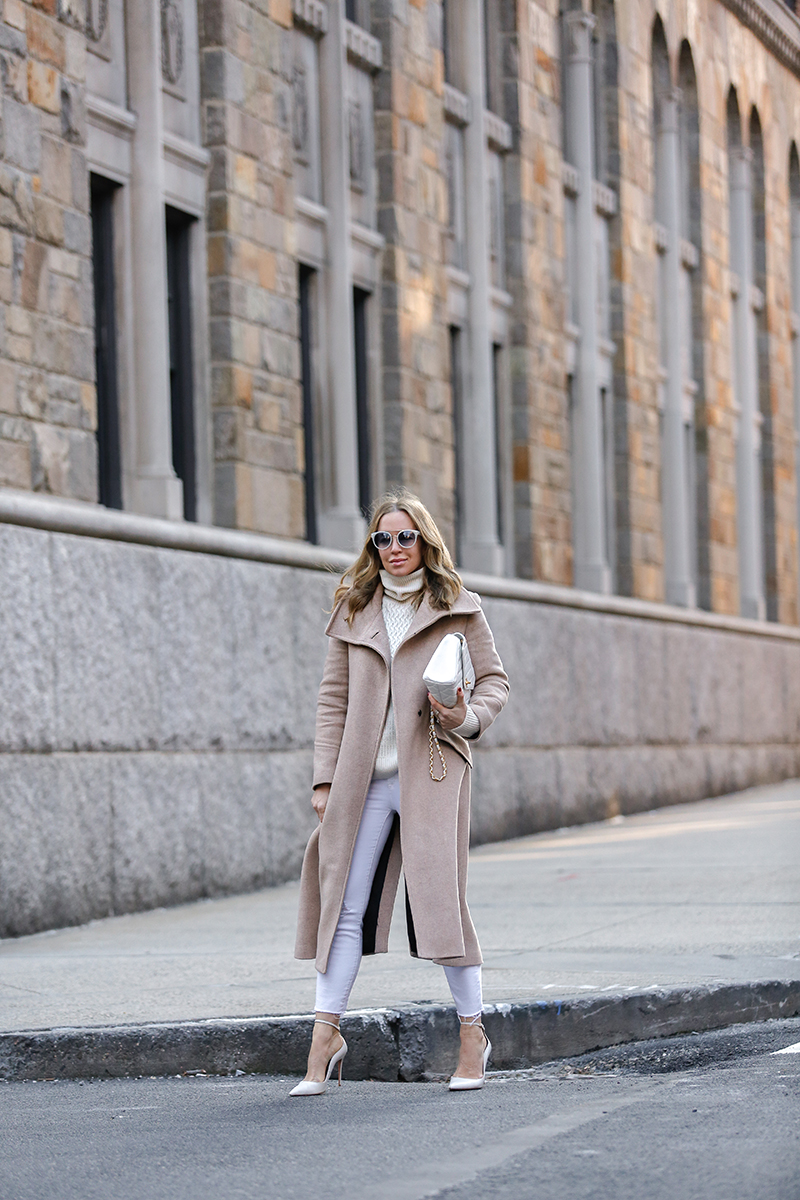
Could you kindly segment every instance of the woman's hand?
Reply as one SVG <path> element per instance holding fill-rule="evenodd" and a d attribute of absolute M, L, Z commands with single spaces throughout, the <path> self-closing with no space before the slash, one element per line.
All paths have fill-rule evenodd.
<path fill-rule="evenodd" d="M 323 784 L 315 788 L 312 794 L 312 805 L 321 823 L 323 818 L 327 804 L 330 791 L 330 784 Z"/>
<path fill-rule="evenodd" d="M 455 706 L 451 708 L 446 708 L 435 700 L 429 692 L 428 698 L 436 720 L 444 731 L 451 731 L 459 727 L 467 717 L 467 706 L 461 687 L 457 693 L 457 701 Z"/>

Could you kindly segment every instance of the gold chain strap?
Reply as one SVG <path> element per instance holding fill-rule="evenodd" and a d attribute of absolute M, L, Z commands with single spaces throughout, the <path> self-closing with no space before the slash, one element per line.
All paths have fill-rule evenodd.
<path fill-rule="evenodd" d="M 436 782 L 442 782 L 447 774 L 447 765 L 441 749 L 434 725 L 434 715 L 432 707 L 430 711 L 429 732 L 430 760 L 430 775 L 432 780 Z M 434 773 L 434 745 L 438 753 L 442 769 L 442 774 L 437 777 Z"/>

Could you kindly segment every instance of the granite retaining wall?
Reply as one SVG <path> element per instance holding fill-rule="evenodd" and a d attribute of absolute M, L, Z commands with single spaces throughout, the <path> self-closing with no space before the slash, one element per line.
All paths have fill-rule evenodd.
<path fill-rule="evenodd" d="M 309 803 L 315 698 L 324 658 L 324 626 L 335 577 L 324 570 L 256 559 L 264 539 L 212 530 L 170 534 L 166 523 L 116 516 L 88 523 L 89 534 L 21 524 L 0 524 L 0 936 L 19 935 L 108 915 L 265 886 L 295 877 L 314 818 Z M 688 614 L 631 601 L 594 599 L 517 581 L 486 580 L 480 591 L 513 687 L 509 707 L 476 751 L 473 839 L 488 841 L 699 798 L 800 774 L 800 638 L 797 631 Z M 147 544 L 150 529 L 188 547 Z"/>

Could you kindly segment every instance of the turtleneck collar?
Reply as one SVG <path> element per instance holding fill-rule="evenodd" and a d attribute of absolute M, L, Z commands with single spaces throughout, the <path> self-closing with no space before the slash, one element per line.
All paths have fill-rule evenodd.
<path fill-rule="evenodd" d="M 400 602 L 405 602 L 415 597 L 424 586 L 424 567 L 420 567 L 417 571 L 405 576 L 395 576 L 383 569 L 379 570 L 384 592 L 390 598 Z"/>

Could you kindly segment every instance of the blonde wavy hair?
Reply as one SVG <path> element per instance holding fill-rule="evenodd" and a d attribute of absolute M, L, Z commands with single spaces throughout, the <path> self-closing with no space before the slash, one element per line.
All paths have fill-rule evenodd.
<path fill-rule="evenodd" d="M 343 575 L 334 596 L 334 608 L 346 598 L 348 610 L 347 621 L 350 625 L 356 614 L 366 607 L 374 594 L 380 580 L 381 559 L 378 551 L 372 543 L 371 534 L 377 530 L 383 517 L 391 512 L 406 512 L 413 521 L 421 536 L 425 588 L 432 606 L 437 609 L 449 610 L 462 590 L 463 584 L 436 523 L 426 507 L 418 497 L 406 489 L 402 488 L 386 494 L 378 499 L 373 506 L 366 541 L 358 559 Z"/>

